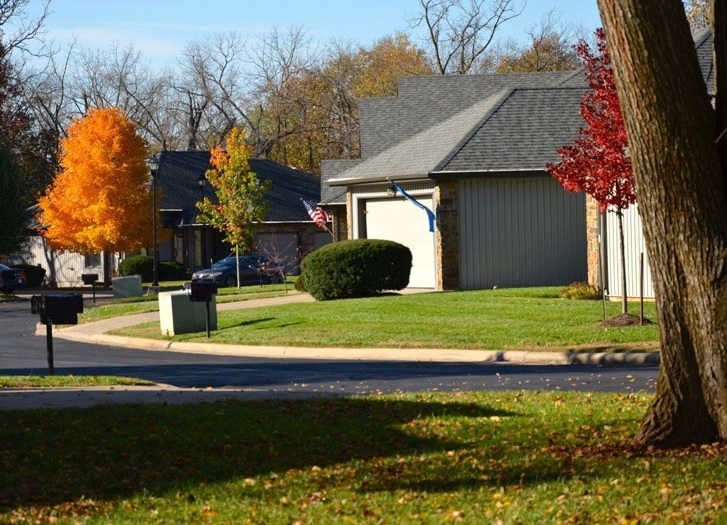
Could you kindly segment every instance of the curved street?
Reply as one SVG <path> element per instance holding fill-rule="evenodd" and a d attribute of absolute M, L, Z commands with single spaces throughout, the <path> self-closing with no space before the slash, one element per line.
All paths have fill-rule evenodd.
<path fill-rule="evenodd" d="M 570 390 L 604 392 L 625 392 L 654 391 L 659 364 L 652 362 L 628 362 L 609 364 L 520 364 L 501 359 L 486 361 L 469 352 L 466 360 L 442 353 L 442 359 L 438 361 L 436 351 L 417 356 L 408 351 L 400 360 L 396 354 L 383 357 L 375 351 L 369 359 L 362 350 L 346 357 L 347 349 L 335 349 L 335 357 L 320 352 L 306 356 L 304 352 L 288 352 L 296 357 L 262 357 L 264 348 L 251 348 L 225 355 L 201 351 L 147 350 L 130 347 L 121 340 L 122 346 L 100 343 L 115 339 L 96 335 L 94 343 L 65 339 L 64 330 L 54 330 L 54 368 L 57 375 L 105 375 L 128 376 L 150 380 L 163 386 L 153 389 L 119 388 L 89 394 L 90 389 L 66 391 L 32 391 L 0 390 L 0 408 L 12 408 L 21 398 L 27 401 L 21 406 L 84 406 L 88 404 L 115 402 L 172 402 L 171 397 L 181 402 L 236 397 L 265 397 L 313 395 L 342 395 L 402 392 L 522 389 L 531 390 Z M 0 303 L 0 375 L 45 375 L 48 371 L 46 337 L 35 335 L 38 318 L 30 312 L 29 300 Z M 146 341 L 150 347 L 159 346 Z"/>

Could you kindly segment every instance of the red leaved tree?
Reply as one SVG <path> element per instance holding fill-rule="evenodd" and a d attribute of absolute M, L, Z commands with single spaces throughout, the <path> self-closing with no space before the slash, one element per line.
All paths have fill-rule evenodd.
<path fill-rule="evenodd" d="M 585 192 L 596 200 L 602 213 L 609 211 L 616 213 L 618 220 L 622 274 L 622 312 L 627 314 L 626 285 L 626 273 L 623 226 L 623 210 L 636 201 L 636 197 L 627 137 L 615 85 L 610 56 L 602 29 L 596 30 L 597 54 L 593 53 L 589 45 L 581 40 L 576 46 L 576 50 L 585 65 L 587 86 L 591 89 L 581 99 L 581 114 L 588 125 L 581 129 L 578 137 L 573 144 L 564 146 L 558 152 L 561 162 L 547 165 L 547 169 L 566 190 L 574 192 Z"/>

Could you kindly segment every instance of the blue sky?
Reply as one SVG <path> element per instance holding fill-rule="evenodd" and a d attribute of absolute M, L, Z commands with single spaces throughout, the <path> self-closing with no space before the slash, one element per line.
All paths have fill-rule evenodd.
<path fill-rule="evenodd" d="M 131 42 L 152 62 L 172 63 L 181 56 L 185 44 L 200 40 L 214 32 L 234 30 L 252 39 L 268 33 L 275 27 L 282 29 L 295 25 L 303 27 L 311 39 L 325 43 L 335 39 L 349 41 L 355 44 L 368 45 L 383 37 L 408 28 L 408 21 L 418 14 L 419 0 L 206 0 L 119 0 L 111 2 L 104 0 L 51 0 L 52 13 L 47 21 L 47 38 L 62 43 L 75 37 L 82 45 L 93 49 L 110 47 L 114 42 L 125 45 Z M 504 25 L 498 36 L 521 39 L 527 29 L 537 23 L 544 13 L 553 9 L 562 22 L 581 26 L 590 35 L 600 23 L 596 0 L 529 0 L 522 15 Z M 40 5 L 42 0 L 31 0 L 31 9 Z"/>

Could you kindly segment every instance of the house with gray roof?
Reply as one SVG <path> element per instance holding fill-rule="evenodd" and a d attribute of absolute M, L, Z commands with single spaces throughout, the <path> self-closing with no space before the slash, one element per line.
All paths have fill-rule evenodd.
<path fill-rule="evenodd" d="M 324 192 L 345 190 L 348 238 L 381 238 L 397 241 L 412 249 L 413 263 L 409 286 L 438 289 L 475 289 L 497 287 L 554 285 L 587 280 L 585 196 L 566 192 L 546 171 L 547 163 L 557 161 L 557 148 L 574 140 L 583 122 L 578 105 L 585 89 L 582 74 L 565 72 L 448 77 L 413 77 L 399 79 L 399 96 L 361 101 L 361 160 L 341 164 L 323 163 Z M 433 231 L 429 231 L 427 214 L 393 187 L 393 182 L 436 215 Z"/>
<path fill-rule="evenodd" d="M 335 214 L 334 228 L 347 231 L 347 238 L 380 238 L 398 241 L 412 249 L 413 265 L 409 286 L 438 289 L 477 289 L 495 287 L 565 285 L 582 280 L 596 284 L 614 296 L 621 295 L 618 245 L 614 240 L 617 229 L 611 213 L 603 217 L 591 197 L 567 192 L 545 171 L 548 163 L 558 161 L 557 149 L 574 141 L 584 123 L 580 114 L 580 101 L 586 87 L 582 70 L 567 72 L 421 77 L 400 78 L 397 96 L 361 100 L 360 105 L 361 159 L 345 161 L 322 162 L 323 193 Z M 638 276 L 640 255 L 645 252 L 637 206 L 633 206 L 626 212 L 628 274 Z M 705 29 L 694 36 L 696 51 L 709 92 L 713 95 L 712 33 Z M 427 214 L 393 186 L 394 182 L 437 216 L 433 230 L 429 231 Z M 648 295 L 652 295 L 647 261 L 644 272 Z M 631 278 L 627 294 L 631 296 L 640 283 Z"/>
<path fill-rule="evenodd" d="M 203 176 L 210 167 L 210 153 L 205 151 L 164 151 L 159 154 L 159 164 L 156 181 L 163 194 L 159 207 L 163 226 L 171 230 L 171 240 L 160 245 L 160 260 L 174 260 L 180 262 L 191 269 L 208 266 L 210 261 L 225 257 L 231 252 L 231 247 L 223 241 L 221 234 L 213 228 L 200 222 L 196 205 L 204 196 L 217 203 L 215 192 Z M 302 203 L 301 198 L 318 202 L 321 198 L 320 179 L 308 174 L 266 159 L 250 159 L 250 167 L 261 181 L 270 181 L 271 186 L 265 198 L 269 205 L 264 221 L 257 229 L 252 250 L 263 254 L 285 265 L 288 272 L 293 274 L 297 270 L 301 257 L 312 250 L 331 241 L 331 235 L 315 226 Z"/>

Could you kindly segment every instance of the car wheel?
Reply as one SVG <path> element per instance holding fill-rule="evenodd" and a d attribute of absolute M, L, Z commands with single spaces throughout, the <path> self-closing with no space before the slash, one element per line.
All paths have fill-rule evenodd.
<path fill-rule="evenodd" d="M 233 275 L 229 275 L 224 278 L 223 285 L 226 287 L 232 287 L 236 286 L 236 277 Z"/>

